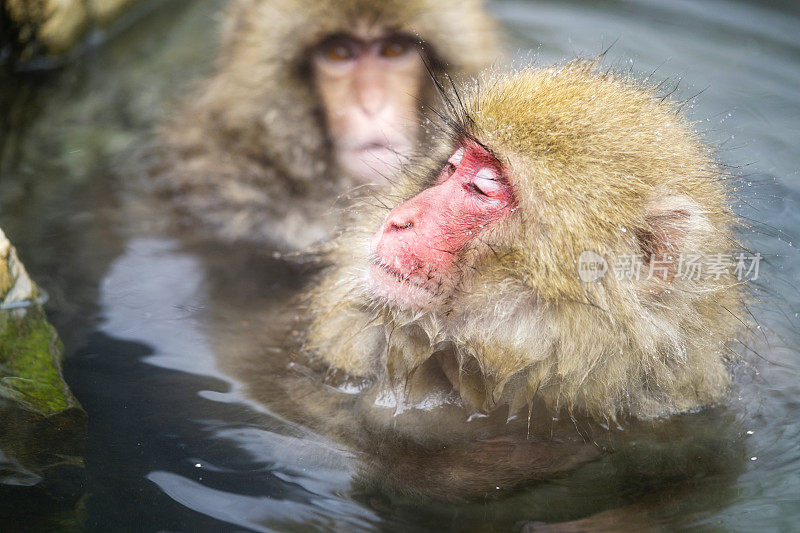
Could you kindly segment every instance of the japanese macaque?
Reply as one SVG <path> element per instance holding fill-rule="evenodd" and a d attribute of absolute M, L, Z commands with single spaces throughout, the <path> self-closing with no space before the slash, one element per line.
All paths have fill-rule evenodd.
<path fill-rule="evenodd" d="M 729 191 L 722 171 L 675 103 L 658 96 L 655 89 L 621 75 L 596 72 L 591 63 L 576 61 L 564 66 L 486 75 L 478 84 L 450 95 L 440 134 L 429 143 L 426 156 L 408 166 L 381 205 L 366 209 L 361 223 L 334 241 L 328 256 L 331 266 L 308 296 L 313 319 L 304 342 L 310 353 L 332 369 L 374 385 L 370 417 L 399 429 L 400 414 L 422 404 L 429 412 L 432 401 L 479 416 L 507 407 L 507 416 L 527 418 L 537 409 L 551 416 L 615 425 L 635 418 L 647 420 L 705 407 L 721 399 L 729 383 L 730 346 L 743 322 L 744 292 L 732 269 L 720 269 L 713 275 L 687 276 L 683 270 L 684 257 L 732 258 L 740 249 L 733 234 L 738 221 L 729 207 Z M 617 275 L 611 267 L 625 258 L 639 258 L 625 275 Z M 598 269 L 585 271 L 587 256 Z"/>
<path fill-rule="evenodd" d="M 400 498 L 460 501 L 503 497 L 527 484 L 562 476 L 566 484 L 617 487 L 620 493 L 592 509 L 546 519 L 564 520 L 615 508 L 633 512 L 641 493 L 672 503 L 664 489 L 697 490 L 699 478 L 734 480 L 743 466 L 739 423 L 723 407 L 665 417 L 711 404 L 722 397 L 729 381 L 730 347 L 742 319 L 744 289 L 729 273 L 697 278 L 683 273 L 680 257 L 727 255 L 738 248 L 733 233 L 737 220 L 728 207 L 728 183 L 710 153 L 679 112 L 678 105 L 659 98 L 655 89 L 620 75 L 597 72 L 591 63 L 575 62 L 562 67 L 486 75 L 479 84 L 451 93 L 428 146 L 395 179 L 392 189 L 374 199 L 364 197 L 358 221 L 327 245 L 327 264 L 318 272 L 312 260 L 297 273 L 276 275 L 290 281 L 317 275 L 296 309 L 288 304 L 301 287 L 270 288 L 268 309 L 253 293 L 277 279 L 270 266 L 244 267 L 265 277 L 222 308 L 234 284 L 221 279 L 213 312 L 226 318 L 215 336 L 222 369 L 239 379 L 250 397 L 284 419 L 353 451 L 359 462 L 353 490 L 370 502 L 389 494 L 395 509 Z M 614 265 L 618 258 L 641 256 L 641 270 L 625 276 L 585 268 L 586 251 Z M 544 498 L 533 489 L 502 503 L 520 520 L 543 519 L 532 507 Z M 235 277 L 229 254 L 220 254 L 218 270 Z"/>
<path fill-rule="evenodd" d="M 156 172 L 160 189 L 170 194 L 177 205 L 223 240 L 265 242 L 285 248 L 301 248 L 330 235 L 338 216 L 332 209 L 337 197 L 368 185 L 382 187 L 416 147 L 422 133 L 420 113 L 436 93 L 429 78 L 446 72 L 455 77 L 472 74 L 500 57 L 493 20 L 483 10 L 481 0 L 234 0 L 226 11 L 221 50 L 214 72 L 166 129 L 163 157 Z"/>

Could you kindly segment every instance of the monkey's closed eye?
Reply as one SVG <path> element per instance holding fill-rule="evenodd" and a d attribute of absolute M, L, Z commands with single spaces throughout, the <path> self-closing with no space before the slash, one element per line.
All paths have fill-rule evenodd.
<path fill-rule="evenodd" d="M 488 197 L 488 195 L 481 190 L 475 183 L 472 182 L 467 184 L 467 188 L 472 191 L 479 195 Z"/>
<path fill-rule="evenodd" d="M 490 168 L 485 167 L 478 171 L 473 181 L 469 184 L 470 188 L 483 195 L 491 197 L 499 192 L 503 187 L 503 185 L 495 171 Z"/>

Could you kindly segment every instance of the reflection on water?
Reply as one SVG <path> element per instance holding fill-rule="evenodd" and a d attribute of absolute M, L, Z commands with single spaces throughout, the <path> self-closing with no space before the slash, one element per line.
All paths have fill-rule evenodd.
<path fill-rule="evenodd" d="M 65 71 L 21 79 L 0 89 L 0 114 L 13 109 L 0 122 L 0 222 L 24 256 L 32 274 L 51 294 L 50 312 L 67 345 L 67 377 L 89 414 L 87 526 L 101 531 L 135 525 L 144 530 L 390 530 L 508 530 L 527 520 L 569 520 L 616 508 L 630 525 L 648 513 L 666 525 L 707 529 L 791 529 L 800 517 L 800 358 L 793 348 L 799 342 L 796 313 L 800 310 L 800 258 L 792 245 L 800 240 L 800 162 L 796 148 L 800 135 L 800 46 L 796 35 L 800 14 L 792 2 L 694 1 L 498 1 L 491 8 L 509 26 L 518 55 L 543 63 L 599 52 L 615 41 L 606 63 L 645 75 L 657 69 L 657 77 L 683 79 L 677 93 L 686 98 L 706 90 L 689 104 L 700 129 L 723 147 L 720 157 L 743 174 L 740 211 L 758 223 L 742 237 L 771 260 L 760 289 L 770 302 L 753 310 L 768 336 L 754 335 L 747 365 L 740 367 L 728 405 L 661 424 L 658 443 L 644 427 L 626 434 L 624 447 L 561 477 L 492 501 L 447 505 L 390 497 L 375 488 L 385 466 L 408 465 L 395 449 L 373 451 L 386 462 L 371 465 L 355 450 L 280 411 L 248 400 L 244 384 L 220 370 L 217 354 L 247 355 L 248 347 L 279 344 L 269 317 L 303 283 L 304 267 L 275 260 L 268 251 L 196 247 L 160 233 L 153 212 L 128 206 L 120 183 L 107 179 L 110 168 L 136 159 L 135 147 L 148 143 L 148 131 L 186 84 L 206 68 L 213 49 L 214 4 L 169 0 L 145 19 Z M 260 369 L 276 377 L 262 383 L 266 391 L 290 390 L 303 384 L 284 368 Z M 434 480 L 438 463 L 428 451 L 409 448 Z M 666 460 L 681 475 L 654 485 Z"/>
<path fill-rule="evenodd" d="M 154 239 L 130 239 L 122 255 L 113 262 L 102 281 L 99 300 L 103 322 L 98 330 L 122 339 L 145 340 L 156 351 L 145 362 L 180 371 L 208 375 L 218 374 L 214 355 L 200 323 L 194 316 L 194 310 L 203 308 L 207 299 L 204 289 L 204 271 L 199 261 L 190 255 L 178 253 L 178 242 Z"/>
<path fill-rule="evenodd" d="M 260 531 L 267 531 L 283 523 L 298 522 L 360 529 L 377 520 L 374 514 L 337 495 L 347 491 L 354 473 L 352 454 L 297 426 L 275 421 L 249 422 L 251 417 L 268 418 L 242 407 L 248 402 L 232 383 L 223 390 L 197 390 L 196 395 L 216 403 L 234 403 L 239 416 L 215 418 L 212 411 L 187 411 L 197 430 L 219 443 L 230 443 L 240 458 L 218 457 L 204 450 L 183 459 L 192 468 L 190 476 L 159 468 L 146 473 L 145 478 L 156 484 L 167 495 L 182 505 L 222 521 Z M 123 254 L 113 262 L 101 284 L 100 297 L 102 325 L 97 329 L 119 340 L 137 340 L 146 342 L 152 354 L 139 358 L 141 362 L 189 374 L 220 375 L 203 320 L 203 311 L 209 304 L 205 281 L 205 268 L 198 258 L 181 251 L 176 241 L 152 239 L 130 239 Z M 273 490 L 268 493 L 240 493 L 235 489 L 227 491 L 204 486 L 203 479 L 243 476 L 250 478 L 261 476 L 294 486 L 298 494 L 290 498 L 280 497 Z M 156 388 L 151 394 L 162 394 Z"/>

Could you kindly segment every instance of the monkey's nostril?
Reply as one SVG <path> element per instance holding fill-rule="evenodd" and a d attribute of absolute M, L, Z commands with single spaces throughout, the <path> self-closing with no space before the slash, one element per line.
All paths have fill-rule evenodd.
<path fill-rule="evenodd" d="M 413 226 L 413 222 L 409 221 L 405 222 L 407 223 L 402 224 L 394 223 L 393 221 L 392 225 L 392 229 L 399 230 L 404 230 L 409 229 Z"/>

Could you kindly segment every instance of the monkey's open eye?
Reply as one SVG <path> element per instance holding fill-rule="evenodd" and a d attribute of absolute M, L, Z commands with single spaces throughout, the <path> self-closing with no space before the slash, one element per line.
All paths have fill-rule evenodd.
<path fill-rule="evenodd" d="M 386 58 L 397 58 L 407 55 L 413 48 L 413 42 L 407 38 L 401 37 L 390 37 L 381 42 L 379 49 L 380 56 Z"/>
<path fill-rule="evenodd" d="M 321 44 L 319 48 L 319 54 L 326 60 L 332 62 L 343 62 L 353 60 L 358 54 L 358 48 L 356 43 L 349 39 L 342 37 L 329 40 Z"/>

